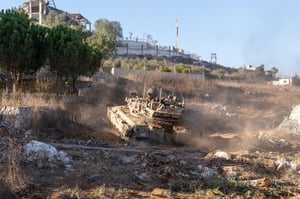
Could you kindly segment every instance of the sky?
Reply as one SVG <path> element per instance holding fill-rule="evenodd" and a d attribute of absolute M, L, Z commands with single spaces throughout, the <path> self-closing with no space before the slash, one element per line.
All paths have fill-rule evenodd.
<path fill-rule="evenodd" d="M 120 22 L 123 32 L 124 38 L 129 37 L 129 32 L 133 33 L 132 37 L 146 38 L 147 35 L 151 35 L 153 39 L 158 41 L 158 45 L 163 46 L 176 46 L 176 19 L 179 23 L 179 48 L 191 53 L 197 54 L 201 60 L 210 61 L 211 53 L 216 53 L 217 57 L 217 63 L 228 67 L 237 68 L 247 65 L 257 66 L 264 64 L 266 70 L 275 67 L 279 69 L 279 75 L 288 76 L 300 75 L 300 0 L 180 0 L 152 0 L 150 1 L 140 0 L 54 0 L 57 8 L 72 13 L 80 13 L 94 24 L 97 19 L 106 19 L 110 21 L 116 21 Z M 0 0 L 0 9 L 8 9 L 14 7 L 19 7 L 25 1 L 19 0 Z"/>

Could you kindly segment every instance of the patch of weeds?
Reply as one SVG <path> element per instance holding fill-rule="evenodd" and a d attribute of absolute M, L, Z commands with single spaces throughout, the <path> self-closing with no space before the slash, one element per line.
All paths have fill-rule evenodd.
<path fill-rule="evenodd" d="M 249 186 L 238 183 L 237 181 L 228 179 L 222 176 L 212 176 L 210 177 L 206 177 L 202 178 L 202 183 L 203 181 L 202 188 L 205 189 L 209 189 L 220 190 L 224 193 L 226 194 L 232 192 L 236 192 L 241 194 L 251 190 L 252 188 Z"/>
<path fill-rule="evenodd" d="M 181 181 L 177 181 L 175 182 L 169 183 L 168 185 L 170 190 L 174 192 L 195 192 L 197 188 L 197 185 L 194 183 L 190 183 Z"/>

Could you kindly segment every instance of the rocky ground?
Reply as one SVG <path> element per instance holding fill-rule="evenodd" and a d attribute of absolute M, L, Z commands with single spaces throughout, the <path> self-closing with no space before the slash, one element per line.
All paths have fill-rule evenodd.
<path fill-rule="evenodd" d="M 294 105 L 300 104 L 300 94 L 299 89 L 292 87 L 273 87 L 223 82 L 207 82 L 193 90 L 184 90 L 193 94 L 186 98 L 186 111 L 184 117 L 184 125 L 188 127 L 192 135 L 184 146 L 164 145 L 153 145 L 143 142 L 128 145 L 120 140 L 117 133 L 110 124 L 106 117 L 106 105 L 111 104 L 120 104 L 127 91 L 132 87 L 141 90 L 143 86 L 138 83 L 122 80 L 112 80 L 93 86 L 85 95 L 67 106 L 77 110 L 81 113 L 76 123 L 70 123 L 59 128 L 43 129 L 37 134 L 17 135 L 9 135 L 2 129 L 1 134 L 1 147 L 2 155 L 0 161 L 2 185 L 0 189 L 0 196 L 10 198 L 108 198 L 300 198 L 300 192 L 299 177 L 300 173 L 299 132 L 294 130 L 278 128 L 283 120 L 288 117 Z"/>

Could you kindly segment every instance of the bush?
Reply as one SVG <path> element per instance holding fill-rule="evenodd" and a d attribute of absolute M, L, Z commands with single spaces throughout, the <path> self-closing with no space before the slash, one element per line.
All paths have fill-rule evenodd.
<path fill-rule="evenodd" d="M 165 66 L 162 66 L 160 69 L 161 72 L 172 72 L 172 71 L 169 67 Z"/>

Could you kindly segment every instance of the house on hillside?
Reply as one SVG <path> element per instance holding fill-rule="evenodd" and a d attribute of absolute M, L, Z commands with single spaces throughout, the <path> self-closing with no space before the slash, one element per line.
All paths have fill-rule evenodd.
<path fill-rule="evenodd" d="M 247 65 L 243 68 L 245 68 L 245 70 L 251 71 L 255 71 L 256 69 L 256 67 L 251 65 Z"/>
<path fill-rule="evenodd" d="M 288 86 L 286 85 L 291 86 L 292 84 L 292 78 L 278 78 L 278 79 L 271 82 L 272 85 L 279 86 Z"/>
<path fill-rule="evenodd" d="M 80 14 L 78 13 L 69 13 L 65 11 L 56 8 L 55 4 L 50 4 L 48 0 L 26 0 L 21 7 L 23 12 L 28 15 L 30 19 L 34 19 L 35 20 L 40 24 L 44 24 L 44 22 L 48 14 L 52 13 L 58 15 L 62 14 L 66 14 L 67 15 L 67 19 L 72 25 L 82 27 L 80 28 L 85 29 L 91 31 L 91 22 Z"/>

